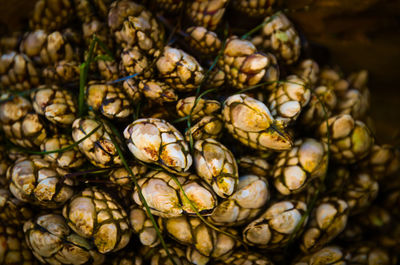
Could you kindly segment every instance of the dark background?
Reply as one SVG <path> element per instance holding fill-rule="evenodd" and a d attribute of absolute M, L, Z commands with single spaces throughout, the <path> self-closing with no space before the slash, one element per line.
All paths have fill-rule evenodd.
<path fill-rule="evenodd" d="M 296 22 L 296 25 L 304 34 L 311 43 L 319 44 L 328 48 L 331 54 L 331 62 L 340 65 L 345 73 L 361 69 L 367 69 L 370 73 L 370 80 L 369 84 L 372 102 L 371 115 L 375 120 L 377 135 L 382 141 L 393 143 L 396 136 L 400 135 L 400 0 L 284 0 L 289 9 L 298 9 L 308 5 L 309 10 L 289 12 L 289 17 Z M 36 1 L 32 0 L 0 0 L 0 25 L 4 28 L 16 30 L 23 28 Z"/>

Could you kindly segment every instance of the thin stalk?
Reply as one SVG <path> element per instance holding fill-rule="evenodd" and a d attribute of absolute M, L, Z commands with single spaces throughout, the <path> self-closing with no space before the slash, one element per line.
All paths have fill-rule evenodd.
<path fill-rule="evenodd" d="M 275 17 L 281 13 L 281 11 L 279 11 L 273 14 L 266 20 L 261 23 L 246 33 L 247 34 L 242 35 L 240 39 L 242 39 L 242 40 L 247 38 L 253 34 L 258 31 L 262 28 L 268 23 L 272 21 Z"/>
<path fill-rule="evenodd" d="M 25 153 L 40 155 L 50 154 L 55 153 L 61 153 L 72 149 L 88 138 L 96 132 L 102 125 L 103 124 L 99 124 L 96 128 L 94 128 L 91 132 L 81 139 L 74 143 L 66 147 L 60 149 L 48 151 L 32 151 L 28 149 L 18 148 L 20 150 L 24 152 Z"/>
<path fill-rule="evenodd" d="M 95 36 L 94 34 L 91 42 L 89 48 L 88 56 L 86 61 L 80 65 L 80 86 L 78 102 L 78 112 L 80 118 L 84 113 L 85 109 L 85 87 L 87 82 L 89 69 L 90 66 L 92 61 L 95 48 L 96 47 L 97 39 L 96 35 Z"/>
<path fill-rule="evenodd" d="M 113 58 L 110 60 L 115 60 L 114 56 L 113 54 L 105 44 L 95 35 L 94 35 L 93 39 L 97 42 L 101 49 L 111 58 Z"/>
<path fill-rule="evenodd" d="M 131 169 L 126 161 L 122 151 L 117 142 L 114 136 L 119 134 L 117 130 L 112 126 L 110 126 L 111 129 L 113 133 L 114 134 L 110 135 L 110 136 L 114 145 L 115 146 L 125 168 L 127 170 L 131 177 L 131 179 L 138 192 L 139 197 L 144 206 L 149 217 L 154 227 L 162 245 L 166 252 L 168 256 L 168 257 L 174 265 L 178 265 L 177 264 L 172 258 L 169 251 L 165 241 L 157 224 L 152 214 L 149 206 L 146 201 L 142 192 L 141 188 L 138 183 L 136 177 L 133 173 Z"/>

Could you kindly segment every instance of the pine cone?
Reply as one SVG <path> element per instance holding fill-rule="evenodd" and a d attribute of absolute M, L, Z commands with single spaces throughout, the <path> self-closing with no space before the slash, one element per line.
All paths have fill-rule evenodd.
<path fill-rule="evenodd" d="M 221 202 L 215 209 L 209 219 L 213 223 L 220 226 L 238 226 L 251 222 L 261 212 L 268 201 L 270 196 L 268 181 L 265 178 L 254 175 L 244 175 L 239 178 L 239 181 L 237 191 L 228 198 Z"/>
<path fill-rule="evenodd" d="M 29 22 L 30 29 L 43 29 L 47 31 L 51 31 L 60 29 L 67 25 L 71 20 L 73 16 L 74 10 L 72 3 L 68 0 L 40 0 L 36 2 L 31 19 Z"/>
<path fill-rule="evenodd" d="M 213 189 L 218 196 L 225 198 L 231 195 L 236 191 L 239 177 L 238 167 L 235 159 L 232 153 L 225 146 L 213 139 L 208 139 L 204 140 L 199 140 L 194 143 L 194 158 L 195 168 L 198 176 L 206 181 Z"/>
<path fill-rule="evenodd" d="M 10 100 L 0 104 L 0 120 L 2 128 L 8 140 L 21 147 L 30 148 L 38 146 L 47 138 L 47 132 L 44 123 L 40 118 L 38 114 L 33 113 L 33 108 L 30 102 L 24 98 L 19 96 L 13 96 Z M 10 98 L 9 95 L 5 94 L 4 98 Z"/>
<path fill-rule="evenodd" d="M 105 257 L 97 251 L 90 241 L 80 236 L 69 228 L 66 221 L 61 215 L 55 214 L 42 214 L 25 223 L 23 228 L 25 235 L 26 241 L 29 247 L 33 252 L 35 256 L 41 263 L 56 264 L 89 264 L 98 265 L 104 263 Z"/>
<path fill-rule="evenodd" d="M 65 176 L 67 172 L 58 168 L 38 156 L 32 156 L 18 160 L 11 166 L 7 169 L 7 177 L 10 182 L 9 188 L 11 192 L 18 200 L 49 209 L 59 208 L 69 200 L 74 193 L 74 180 Z"/>
<path fill-rule="evenodd" d="M 305 214 L 307 210 L 307 206 L 303 202 L 297 201 L 280 201 L 271 205 L 263 215 L 249 224 L 243 231 L 243 236 L 244 240 L 247 244 L 261 248 L 276 249 L 274 248 L 284 247 L 292 237 L 293 232 L 300 233 L 302 229 L 307 224 L 307 216 L 299 230 L 296 229 Z"/>
<path fill-rule="evenodd" d="M 95 187 L 90 187 L 75 195 L 63 209 L 63 215 L 69 227 L 75 231 L 80 236 L 93 241 L 99 252 L 103 254 L 117 251 L 125 247 L 129 242 L 131 235 L 129 223 L 126 212 L 109 194 Z"/>
<path fill-rule="evenodd" d="M 48 86 L 42 86 L 30 94 L 34 109 L 38 114 L 43 115 L 51 122 L 59 126 L 64 126 L 62 127 L 70 126 L 76 118 L 77 114 L 77 105 L 72 93 L 69 90 L 61 89 L 56 86 L 46 87 Z"/>
<path fill-rule="evenodd" d="M 189 4 L 186 10 L 188 16 L 193 22 L 196 26 L 200 26 L 208 29 L 209 30 L 215 30 L 224 15 L 226 6 L 228 2 L 227 0 L 212 0 L 208 1 L 200 0 L 195 0 Z"/>
<path fill-rule="evenodd" d="M 185 38 L 191 47 L 191 48 L 199 52 L 204 55 L 214 55 L 218 53 L 221 48 L 221 41 L 218 37 L 216 33 L 209 31 L 203 27 L 189 27 L 185 32 L 189 35 Z"/>
<path fill-rule="evenodd" d="M 151 210 L 152 214 L 166 218 L 181 216 L 185 214 L 195 215 L 195 212 L 188 201 L 185 198 L 179 187 L 173 179 L 172 176 L 162 171 L 151 171 L 144 177 L 139 179 L 138 182 L 144 197 Z M 197 176 L 192 174 L 186 177 L 177 176 L 177 179 L 186 194 L 190 199 L 201 215 L 209 215 L 213 210 L 217 204 L 217 198 L 209 186 Z M 139 205 L 143 207 L 136 188 L 133 197 L 134 201 Z"/>
<path fill-rule="evenodd" d="M 101 83 L 97 83 L 93 81 L 89 83 L 86 89 L 86 102 L 93 110 L 98 111 L 103 115 L 108 118 L 114 120 L 124 120 L 131 116 L 134 111 L 133 107 L 127 96 L 122 89 L 117 86 L 113 85 L 109 85 Z"/>
<path fill-rule="evenodd" d="M 200 85 L 204 78 L 203 68 L 201 66 L 196 60 L 196 59 L 180 49 L 169 47 L 171 46 L 166 46 L 164 49 L 162 54 L 157 61 L 156 64 L 160 77 L 165 82 L 175 89 L 180 92 L 189 92 L 194 90 Z"/>
<path fill-rule="evenodd" d="M 2 86 L 11 90 L 15 90 L 22 91 L 31 89 L 38 85 L 40 80 L 40 73 L 35 67 L 31 60 L 24 54 L 20 53 L 10 52 L 11 53 L 3 54 L 0 58 L 0 83 Z"/>
<path fill-rule="evenodd" d="M 286 195 L 299 192 L 307 188 L 308 183 L 316 178 L 324 179 L 328 165 L 328 155 L 327 146 L 317 140 L 310 138 L 298 139 L 291 150 L 281 152 L 276 159 L 274 165 L 272 172 L 275 187 L 281 194 Z"/>
<path fill-rule="evenodd" d="M 257 150 L 287 150 L 291 148 L 292 144 L 289 134 L 284 131 L 282 126 L 276 122 L 265 105 L 261 102 L 244 94 L 238 94 L 228 97 L 223 105 L 222 115 L 225 125 L 229 133 L 243 144 Z"/>
<path fill-rule="evenodd" d="M 112 132 L 108 125 L 101 121 L 99 121 L 90 117 L 80 118 L 76 119 L 72 125 L 72 137 L 75 142 L 79 141 L 90 133 L 94 131 L 92 135 L 84 140 L 78 144 L 80 150 L 88 159 L 92 164 L 98 167 L 105 168 L 111 166 L 115 166 L 122 165 L 122 161 L 118 154 L 117 150 L 111 138 Z M 97 126 L 99 128 L 96 130 Z"/>
<path fill-rule="evenodd" d="M 301 45 L 299 36 L 296 30 L 292 24 L 289 20 L 283 13 L 279 13 L 279 14 L 264 18 L 264 22 L 266 23 L 263 27 L 259 35 L 255 36 L 252 40 L 253 43 L 262 50 L 267 50 L 271 51 L 279 57 L 283 61 L 287 64 L 291 64 L 295 63 L 298 59 L 300 55 Z"/>

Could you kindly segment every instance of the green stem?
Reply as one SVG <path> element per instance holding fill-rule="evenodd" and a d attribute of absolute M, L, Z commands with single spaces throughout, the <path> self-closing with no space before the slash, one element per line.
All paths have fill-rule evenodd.
<path fill-rule="evenodd" d="M 138 183 L 136 177 L 133 173 L 126 160 L 121 149 L 118 144 L 114 136 L 115 135 L 120 135 L 114 126 L 110 126 L 111 129 L 113 133 L 114 134 L 110 136 L 114 145 L 115 146 L 125 168 L 127 170 L 131 177 L 131 179 L 138 192 L 139 197 L 144 206 L 147 213 L 154 227 L 162 245 L 166 252 L 169 258 L 174 265 L 178 265 L 177 264 L 173 259 L 171 256 L 165 241 L 157 224 L 148 204 L 147 203 L 142 192 L 141 188 Z"/>
<path fill-rule="evenodd" d="M 89 48 L 88 56 L 85 62 L 80 65 L 80 86 L 78 104 L 78 110 L 79 117 L 83 116 L 83 115 L 85 111 L 85 87 L 87 82 L 89 69 L 92 61 L 95 48 L 96 47 L 97 39 L 96 35 L 93 35 L 92 41 L 91 42 Z"/>
<path fill-rule="evenodd" d="M 242 39 L 242 40 L 247 38 L 253 34 L 258 31 L 262 28 L 268 23 L 272 21 L 276 16 L 280 14 L 281 11 L 278 11 L 269 17 L 269 18 L 246 33 L 247 34 L 242 35 L 240 39 Z"/>
<path fill-rule="evenodd" d="M 88 138 L 96 132 L 102 125 L 103 124 L 100 124 L 88 134 L 84 137 L 76 142 L 64 148 L 59 149 L 55 150 L 47 151 L 40 151 L 42 152 L 36 151 L 32 151 L 28 149 L 18 148 L 20 150 L 26 153 L 40 155 L 50 154 L 55 153 L 61 153 L 72 149 Z"/>

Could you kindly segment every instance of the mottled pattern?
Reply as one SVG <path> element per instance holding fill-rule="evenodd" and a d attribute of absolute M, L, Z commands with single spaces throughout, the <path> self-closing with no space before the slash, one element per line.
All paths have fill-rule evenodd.
<path fill-rule="evenodd" d="M 1 55 L 0 60 L 0 84 L 5 87 L 15 90 L 22 91 L 31 89 L 38 85 L 40 80 L 40 74 L 38 70 L 34 65 L 32 61 L 25 54 L 19 53 L 13 51 L 8 53 Z"/>
<path fill-rule="evenodd" d="M 98 111 L 107 118 L 114 120 L 124 120 L 131 116 L 134 111 L 133 106 L 130 101 L 128 97 L 121 88 L 116 85 L 108 85 L 103 83 L 93 82 L 89 82 L 89 83 L 86 89 L 86 101 L 88 105 L 94 109 L 92 110 Z"/>
<path fill-rule="evenodd" d="M 38 264 L 38 263 L 33 256 L 31 251 L 28 247 L 24 239 L 24 235 L 22 231 L 17 227 L 0 224 L 0 264 L 7 264 L 29 265 Z"/>
<path fill-rule="evenodd" d="M 212 100 L 200 98 L 192 97 L 181 98 L 177 103 L 176 108 L 177 113 L 180 117 L 184 117 L 190 115 L 191 115 L 191 121 L 195 121 L 208 115 L 212 115 L 218 113 L 221 108 L 221 103 L 216 100 Z"/>
<path fill-rule="evenodd" d="M 324 197 L 317 204 L 314 209 L 307 228 L 303 234 L 302 237 L 300 246 L 303 252 L 309 253 L 320 249 L 331 241 L 346 228 L 349 211 L 347 203 L 343 200 L 336 197 Z"/>
<path fill-rule="evenodd" d="M 327 146 L 323 143 L 311 138 L 298 139 L 291 150 L 285 151 L 280 153 L 274 162 L 272 172 L 275 187 L 281 194 L 286 195 L 299 192 L 307 188 L 308 183 L 316 178 L 324 179 L 328 165 L 328 157 Z"/>
<path fill-rule="evenodd" d="M 287 64 L 291 64 L 295 63 L 298 59 L 300 55 L 301 45 L 299 36 L 296 30 L 293 25 L 285 15 L 281 12 L 279 13 L 265 18 L 263 22 L 267 22 L 261 30 L 260 34 L 255 36 L 252 41 L 256 46 L 263 50 L 267 50 L 271 51 Z"/>
<path fill-rule="evenodd" d="M 126 127 L 124 131 L 124 135 L 129 149 L 136 158 L 144 162 L 156 164 L 173 173 L 182 174 L 186 174 L 192 163 L 192 157 L 189 152 L 189 148 L 182 135 L 176 128 L 164 120 L 153 118 L 146 119 L 138 119 Z"/>
<path fill-rule="evenodd" d="M 223 105 L 222 114 L 225 126 L 230 134 L 241 142 L 241 143 L 254 149 L 266 151 L 267 150 L 287 150 L 291 148 L 292 144 L 289 134 L 284 131 L 283 126 L 275 121 L 268 108 L 262 102 L 243 94 L 239 94 L 228 97 Z"/>
<path fill-rule="evenodd" d="M 194 215 L 196 213 L 187 200 L 177 184 L 174 180 L 171 175 L 161 171 L 151 171 L 144 177 L 138 180 L 139 185 L 141 188 L 143 195 L 153 214 L 159 216 L 166 218 L 177 217 L 186 214 Z M 184 191 L 193 204 L 202 215 L 209 215 L 217 204 L 217 199 L 214 193 L 208 185 L 194 174 L 186 177 L 177 177 L 178 182 L 180 183 Z M 139 205 L 143 207 L 136 188 L 133 197 L 134 201 Z"/>
<path fill-rule="evenodd" d="M 63 209 L 63 215 L 67 222 L 68 226 L 72 229 L 79 235 L 85 238 L 92 240 L 97 249 L 101 253 L 115 252 L 125 247 L 129 242 L 131 235 L 131 230 L 126 212 L 109 194 L 95 187 L 90 187 L 75 195 Z"/>
<path fill-rule="evenodd" d="M 7 171 L 7 178 L 10 181 L 9 188 L 11 192 L 18 200 L 45 208 L 50 209 L 58 208 L 65 204 L 74 194 L 74 183 L 73 179 L 65 177 L 66 171 L 57 168 L 53 165 L 38 156 L 32 156 L 27 158 L 22 158 L 9 167 Z"/>
<path fill-rule="evenodd" d="M 102 264 L 106 258 L 97 251 L 90 241 L 83 238 L 71 230 L 68 226 L 66 221 L 61 215 L 55 214 L 42 214 L 28 221 L 24 224 L 23 229 L 28 246 L 35 256 L 41 263 L 54 264 L 91 264 L 95 265 Z"/>
<path fill-rule="evenodd" d="M 302 230 L 307 222 L 307 217 L 303 222 L 299 230 L 295 231 L 307 210 L 307 207 L 305 203 L 298 201 L 282 201 L 272 204 L 263 215 L 246 226 L 243 231 L 243 236 L 244 240 L 247 244 L 261 248 L 273 249 L 285 246 L 288 242 L 294 232 L 301 233 Z"/>
<path fill-rule="evenodd" d="M 86 117 L 84 118 L 77 118 L 72 125 L 72 137 L 75 142 L 79 141 L 100 126 L 93 134 L 78 144 L 80 151 L 85 154 L 85 155 L 92 164 L 98 167 L 106 168 L 111 166 L 115 166 L 122 165 L 122 161 L 118 154 L 117 150 L 111 138 L 112 132 L 108 125 L 104 121 L 100 121 L 90 117 Z"/>
<path fill-rule="evenodd" d="M 68 90 L 62 89 L 56 86 L 46 87 L 48 86 L 42 86 L 37 90 L 31 92 L 30 96 L 32 101 L 33 107 L 37 114 L 44 115 L 46 119 L 55 124 L 59 126 L 70 126 L 76 118 L 77 114 L 77 104 L 72 93 Z"/>
<path fill-rule="evenodd" d="M 236 190 L 239 176 L 237 163 L 232 153 L 225 146 L 213 139 L 207 139 L 205 140 L 199 140 L 194 143 L 194 156 L 195 168 L 198 176 L 205 180 L 210 185 L 211 185 L 215 193 L 220 197 L 225 198 L 231 195 Z"/>
<path fill-rule="evenodd" d="M 237 191 L 228 198 L 218 204 L 209 219 L 213 223 L 220 226 L 239 226 L 250 222 L 260 213 L 270 198 L 269 186 L 267 181 L 265 178 L 253 175 L 244 175 L 239 178 L 239 181 Z"/>
<path fill-rule="evenodd" d="M 205 28 L 209 30 L 215 30 L 224 15 L 226 4 L 229 2 L 226 0 L 212 0 L 208 1 L 198 0 L 194 0 L 193 2 L 188 4 L 186 11 L 187 15 L 192 21 L 196 26 L 200 26 Z"/>
<path fill-rule="evenodd" d="M 159 77 L 165 82 L 178 91 L 183 92 L 189 92 L 194 90 L 200 85 L 204 78 L 204 71 L 203 69 L 196 59 L 182 50 L 177 48 L 173 48 L 167 45 L 163 50 L 163 52 L 156 62 L 156 67 L 159 73 Z"/>
<path fill-rule="evenodd" d="M 272 168 L 270 164 L 264 159 L 260 157 L 254 156 L 243 156 L 238 159 L 239 171 L 242 172 L 253 174 L 260 177 L 267 177 L 271 175 L 271 170 Z"/>
<path fill-rule="evenodd" d="M 68 170 L 69 169 L 79 168 L 81 166 L 87 161 L 84 156 L 79 149 L 77 145 L 71 149 L 61 152 L 57 152 L 46 154 L 44 155 L 44 159 L 50 162 L 54 162 L 57 166 Z M 46 152 L 58 150 L 69 147 L 75 143 L 70 135 L 59 134 L 45 139 L 43 143 L 41 144 L 40 148 L 42 152 Z"/>
<path fill-rule="evenodd" d="M 345 114 L 341 114 L 330 118 L 326 122 L 322 122 L 318 129 L 318 133 L 322 140 L 329 145 L 331 154 L 334 160 L 342 164 L 349 164 L 354 163 L 362 159 L 368 155 L 374 143 L 374 138 L 369 128 L 362 122 L 354 119 L 349 115 Z"/>

